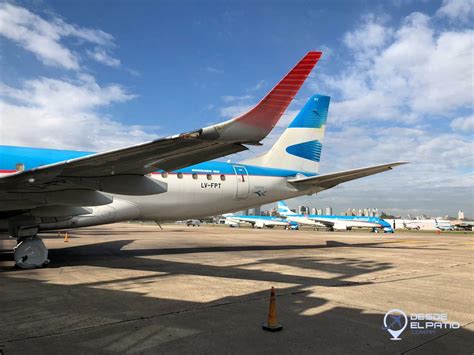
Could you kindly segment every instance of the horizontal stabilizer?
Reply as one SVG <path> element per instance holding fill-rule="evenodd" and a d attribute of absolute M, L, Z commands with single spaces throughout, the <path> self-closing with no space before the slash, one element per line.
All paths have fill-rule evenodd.
<path fill-rule="evenodd" d="M 321 187 L 321 188 L 328 189 L 342 183 L 379 173 L 390 170 L 394 167 L 409 163 L 404 161 L 392 163 L 345 171 L 311 177 L 300 178 L 289 180 L 287 181 L 293 184 L 298 185 Z"/>

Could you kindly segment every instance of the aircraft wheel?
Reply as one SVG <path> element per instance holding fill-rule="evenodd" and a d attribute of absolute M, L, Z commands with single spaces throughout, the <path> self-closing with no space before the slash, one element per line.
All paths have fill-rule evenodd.
<path fill-rule="evenodd" d="M 41 239 L 37 237 L 22 239 L 14 249 L 14 259 L 17 266 L 23 269 L 31 269 L 43 267 L 49 263 L 48 256 L 48 250 Z"/>

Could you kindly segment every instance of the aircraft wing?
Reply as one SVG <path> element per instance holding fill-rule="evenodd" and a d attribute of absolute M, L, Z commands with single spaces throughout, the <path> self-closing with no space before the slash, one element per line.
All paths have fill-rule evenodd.
<path fill-rule="evenodd" d="M 320 187 L 324 189 L 328 189 L 342 183 L 379 173 L 390 170 L 394 167 L 408 163 L 408 162 L 401 161 L 392 163 L 345 171 L 309 177 L 292 179 L 288 180 L 288 182 L 296 186 L 301 185 L 305 187 L 311 186 Z"/>
<path fill-rule="evenodd" d="M 39 193 L 80 188 L 113 193 L 135 195 L 145 195 L 166 192 L 166 184 L 148 178 L 144 175 L 157 170 L 170 171 L 249 149 L 244 144 L 257 145 L 274 127 L 290 103 L 321 56 L 322 52 L 309 52 L 258 104 L 243 115 L 221 123 L 186 133 L 176 135 L 124 148 L 86 156 L 62 162 L 46 165 L 16 173 L 0 178 L 0 193 Z"/>

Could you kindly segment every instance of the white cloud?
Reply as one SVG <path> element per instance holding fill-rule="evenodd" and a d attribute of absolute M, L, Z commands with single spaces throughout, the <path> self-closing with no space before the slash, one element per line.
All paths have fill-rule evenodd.
<path fill-rule="evenodd" d="M 468 23 L 472 19 L 474 12 L 474 2 L 471 0 L 443 0 L 443 3 L 441 7 L 437 12 L 436 15 L 443 17 L 446 17 L 452 21 L 460 21 L 464 23 Z"/>
<path fill-rule="evenodd" d="M 474 133 L 474 115 L 463 117 L 458 117 L 454 119 L 451 123 L 451 128 L 456 131 L 460 131 L 466 133 Z"/>
<path fill-rule="evenodd" d="M 65 46 L 61 41 L 65 38 L 70 37 L 74 37 L 86 42 L 100 46 L 109 47 L 114 46 L 112 35 L 100 30 L 84 28 L 68 23 L 59 18 L 55 17 L 48 21 L 24 8 L 6 3 L 0 4 L 0 35 L 6 37 L 32 53 L 44 64 L 74 70 L 80 69 L 80 56 Z"/>
<path fill-rule="evenodd" d="M 206 68 L 206 72 L 207 71 L 211 73 L 220 74 L 224 73 L 224 71 L 211 66 L 207 66 Z"/>
<path fill-rule="evenodd" d="M 0 94 L 3 98 L 0 102 L 0 144 L 88 150 L 102 150 L 120 147 L 157 138 L 154 134 L 147 133 L 144 128 L 137 126 L 128 126 L 98 113 L 98 109 L 116 103 L 128 101 L 134 97 L 118 85 L 100 86 L 92 76 L 80 75 L 76 80 L 70 81 L 47 78 L 42 78 L 26 81 L 21 88 L 15 88 L 1 84 L 0 89 Z"/>
<path fill-rule="evenodd" d="M 119 59 L 114 58 L 108 54 L 106 50 L 102 48 L 96 47 L 93 51 L 89 50 L 86 51 L 89 56 L 90 57 L 98 62 L 112 67 L 116 67 L 120 66 L 121 63 Z"/>
<path fill-rule="evenodd" d="M 220 116 L 220 117 L 227 118 L 233 118 L 239 116 L 244 113 L 248 111 L 249 109 L 253 107 L 253 105 L 241 104 L 235 104 L 237 105 L 232 105 L 224 107 L 219 110 Z"/>
<path fill-rule="evenodd" d="M 292 121 L 293 121 L 296 116 L 300 111 L 300 109 L 287 109 L 283 115 L 278 122 L 277 121 L 276 127 L 285 128 L 285 130 Z"/>
<path fill-rule="evenodd" d="M 221 97 L 222 100 L 226 105 L 220 108 L 219 107 L 219 111 L 220 117 L 227 118 L 233 118 L 238 116 L 246 112 L 250 109 L 255 105 L 254 98 L 252 95 L 248 95 L 236 96 L 226 95 Z"/>
<path fill-rule="evenodd" d="M 114 102 L 123 102 L 132 99 L 134 96 L 125 92 L 123 88 L 119 85 L 111 85 L 103 87 L 99 86 L 93 77 L 89 75 L 81 74 L 75 81 L 70 81 L 47 78 L 41 78 L 26 81 L 21 89 L 13 88 L 3 84 L 0 87 L 0 95 L 8 97 L 32 106 L 42 107 L 47 110 L 65 113 L 72 113 L 76 111 L 89 111 L 99 106 L 104 106 Z"/>
<path fill-rule="evenodd" d="M 246 90 L 249 91 L 256 91 L 262 88 L 266 85 L 266 81 L 264 80 L 260 80 L 259 82 L 252 87 Z"/>
<path fill-rule="evenodd" d="M 385 28 L 372 17 L 359 28 L 345 36 L 344 40 L 352 57 L 348 69 L 333 77 L 321 76 L 317 83 L 319 88 L 322 79 L 324 85 L 330 90 L 339 92 L 341 99 L 332 103 L 332 122 L 342 123 L 368 120 L 403 120 L 407 122 L 419 119 L 424 114 L 447 115 L 472 103 L 473 75 L 472 58 L 474 54 L 473 30 L 467 29 L 438 31 L 434 29 L 428 16 L 420 13 L 413 13 L 405 19 L 399 28 Z M 363 38 L 371 39 L 365 44 L 355 45 L 356 41 L 363 43 Z"/>
<path fill-rule="evenodd" d="M 375 54 L 375 51 L 385 45 L 392 35 L 392 29 L 383 25 L 384 18 L 379 19 L 372 14 L 365 18 L 362 26 L 354 31 L 346 33 L 343 40 L 346 46 L 360 53 L 362 52 L 366 53 Z"/>
<path fill-rule="evenodd" d="M 221 97 L 224 102 L 226 103 L 238 101 L 244 101 L 253 99 L 253 97 L 252 95 L 248 95 L 236 96 L 227 95 Z"/>

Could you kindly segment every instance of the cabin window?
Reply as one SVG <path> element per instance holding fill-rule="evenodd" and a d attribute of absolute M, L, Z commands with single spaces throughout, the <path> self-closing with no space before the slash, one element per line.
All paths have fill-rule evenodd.
<path fill-rule="evenodd" d="M 220 175 L 220 177 L 221 181 L 225 181 L 226 180 L 226 176 L 224 175 Z"/>
<path fill-rule="evenodd" d="M 20 172 L 25 170 L 25 165 L 22 163 L 17 163 L 15 166 L 16 171 Z"/>
<path fill-rule="evenodd" d="M 212 175 L 211 174 L 207 174 L 206 178 L 207 176 L 207 180 L 212 180 Z"/>
<path fill-rule="evenodd" d="M 183 177 L 183 173 L 180 172 L 178 173 L 177 174 L 178 179 L 182 179 Z"/>
<path fill-rule="evenodd" d="M 194 173 L 192 174 L 192 178 L 196 180 L 197 178 L 198 180 L 198 174 Z"/>
<path fill-rule="evenodd" d="M 161 175 L 163 178 L 167 178 L 168 177 L 168 173 L 166 172 L 162 172 Z"/>

